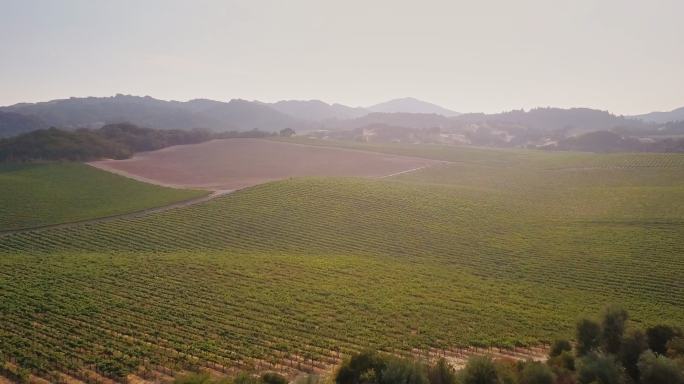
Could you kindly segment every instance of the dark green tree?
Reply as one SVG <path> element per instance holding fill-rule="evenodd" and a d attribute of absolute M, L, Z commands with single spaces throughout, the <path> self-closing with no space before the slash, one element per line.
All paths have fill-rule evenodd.
<path fill-rule="evenodd" d="M 572 347 L 571 343 L 567 340 L 563 339 L 556 339 L 552 344 L 550 349 L 549 356 L 552 357 L 558 356 L 565 351 L 572 351 Z"/>
<path fill-rule="evenodd" d="M 639 359 L 638 365 L 640 376 L 640 380 L 641 384 L 684 384 L 684 371 L 682 367 L 677 365 L 673 360 L 661 355 L 657 355 L 650 351 L 645 351 Z"/>
<path fill-rule="evenodd" d="M 578 356 L 583 356 L 596 349 L 599 347 L 601 339 L 601 326 L 596 322 L 589 319 L 582 319 L 577 323 L 576 330 L 576 338 L 577 342 L 576 349 Z"/>
<path fill-rule="evenodd" d="M 620 349 L 620 345 L 625 331 L 628 318 L 628 312 L 621 308 L 616 306 L 609 306 L 604 311 L 601 327 L 602 328 L 601 341 L 605 352 L 612 354 L 617 354 Z"/>
<path fill-rule="evenodd" d="M 666 325 L 657 325 L 647 329 L 646 333 L 648 340 L 649 349 L 658 354 L 665 355 L 667 351 L 667 343 L 671 340 L 676 337 L 681 336 L 681 331 L 673 327 Z"/>
<path fill-rule="evenodd" d="M 260 384 L 258 378 L 250 375 L 246 373 L 239 373 L 233 380 L 233 384 Z"/>
<path fill-rule="evenodd" d="M 461 384 L 496 384 L 500 383 L 495 364 L 490 357 L 476 356 L 469 359 L 465 367 L 461 372 Z"/>
<path fill-rule="evenodd" d="M 642 353 L 648 349 L 648 345 L 646 336 L 642 331 L 637 329 L 630 332 L 623 338 L 618 355 L 618 357 L 626 372 L 633 380 L 638 380 L 639 376 L 639 372 L 637 364 Z"/>
<path fill-rule="evenodd" d="M 382 372 L 386 367 L 387 363 L 385 359 L 376 352 L 372 351 L 367 351 L 351 356 L 351 358 L 345 361 L 338 370 L 335 379 L 336 384 L 344 384 L 379 383 Z"/>
<path fill-rule="evenodd" d="M 519 384 L 553 384 L 555 381 L 555 376 L 551 369 L 547 365 L 537 362 L 527 362 L 520 373 Z"/>
<path fill-rule="evenodd" d="M 429 380 L 430 384 L 454 384 L 456 381 L 456 374 L 453 368 L 446 360 L 442 358 L 434 365 L 429 367 L 427 375 Z"/>
<path fill-rule="evenodd" d="M 672 357 L 684 357 L 684 337 L 680 336 L 681 337 L 676 337 L 671 340 L 667 343 L 667 356 Z"/>
<path fill-rule="evenodd" d="M 568 371 L 570 372 L 575 370 L 575 357 L 571 351 L 565 351 L 557 356 L 551 357 L 547 360 L 547 364 L 552 367 L 556 367 L 557 371 Z"/>
<path fill-rule="evenodd" d="M 270 372 L 266 372 L 268 373 L 264 373 L 261 377 L 261 381 L 266 384 L 288 384 L 288 380 L 284 377 L 283 376 L 276 373 Z"/>
<path fill-rule="evenodd" d="M 605 384 L 621 384 L 625 383 L 625 377 L 624 370 L 614 357 L 609 355 L 603 355 L 591 353 L 581 359 L 579 366 L 577 377 L 577 382 L 581 384 L 592 384 L 596 383 Z"/>
<path fill-rule="evenodd" d="M 390 359 L 381 374 L 380 383 L 383 384 L 429 384 L 429 383 L 424 366 L 416 362 L 404 359 Z"/>

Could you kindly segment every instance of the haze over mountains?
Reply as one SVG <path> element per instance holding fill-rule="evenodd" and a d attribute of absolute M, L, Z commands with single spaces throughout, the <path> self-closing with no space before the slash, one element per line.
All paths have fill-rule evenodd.
<path fill-rule="evenodd" d="M 684 120 L 684 107 L 683 107 L 667 112 L 653 112 L 641 115 L 637 115 L 632 117 L 648 122 L 660 123 L 664 123 Z"/>
<path fill-rule="evenodd" d="M 432 114 L 436 114 L 450 117 L 459 115 L 459 113 L 442 107 L 441 106 L 413 98 L 408 97 L 404 98 L 396 99 L 374 105 L 367 108 L 370 112 L 391 113 L 411 113 Z"/>
<path fill-rule="evenodd" d="M 22 103 L 0 108 L 0 137 L 7 137 L 53 126 L 66 129 L 97 128 L 107 124 L 126 122 L 145 127 L 163 129 L 204 129 L 216 132 L 257 130 L 275 132 L 288 128 L 320 138 L 414 143 L 467 144 L 492 146 L 529 147 L 561 146 L 562 140 L 591 132 L 608 131 L 616 133 L 621 140 L 629 137 L 644 140 L 656 140 L 684 136 L 684 107 L 668 112 L 657 112 L 631 117 L 617 116 L 605 111 L 586 108 L 538 108 L 527 111 L 517 110 L 493 114 L 473 113 L 459 113 L 434 104 L 411 98 L 401 98 L 367 107 L 351 107 L 340 104 L 330 104 L 317 100 L 288 100 L 271 103 L 234 99 L 227 102 L 204 99 L 196 99 L 185 102 L 160 100 L 147 96 L 143 97 L 119 94 L 112 97 L 71 98 L 37 103 Z"/>

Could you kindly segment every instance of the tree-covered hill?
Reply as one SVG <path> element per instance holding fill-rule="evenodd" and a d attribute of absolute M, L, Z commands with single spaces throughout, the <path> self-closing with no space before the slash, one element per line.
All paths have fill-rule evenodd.
<path fill-rule="evenodd" d="M 14 137 L 0 140 L 0 161 L 11 162 L 67 160 L 72 161 L 88 161 L 103 158 L 123 159 L 129 157 L 135 152 L 158 149 L 173 145 L 198 143 L 215 137 L 205 131 L 158 130 L 140 127 L 125 123 L 105 126 L 97 130 L 82 129 L 74 131 L 68 131 L 55 128 L 43 129 L 34 131 Z"/>

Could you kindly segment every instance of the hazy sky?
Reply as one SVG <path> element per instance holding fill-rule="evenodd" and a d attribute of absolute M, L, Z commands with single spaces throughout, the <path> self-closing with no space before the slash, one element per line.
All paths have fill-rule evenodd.
<path fill-rule="evenodd" d="M 106 96 L 122 93 L 178 100 L 197 98 L 227 99 L 238 98 L 272 101 L 283 99 L 314 99 L 363 106 L 398 97 L 413 96 L 459 111 L 496 111 L 543 106 L 589 106 L 625 115 L 684 106 L 684 0 L 614 0 L 386 1 L 322 0 L 228 1 L 113 1 L 0 0 L 0 105 L 75 96 Z"/>

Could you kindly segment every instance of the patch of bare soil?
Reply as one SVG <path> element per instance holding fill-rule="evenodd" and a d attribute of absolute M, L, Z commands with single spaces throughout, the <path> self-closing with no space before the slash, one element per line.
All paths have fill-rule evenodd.
<path fill-rule="evenodd" d="M 211 141 L 199 144 L 176 146 L 156 151 L 140 153 L 130 159 L 122 160 L 104 160 L 88 163 L 96 167 L 146 182 L 174 187 L 234 190 L 270 181 L 301 176 L 332 176 L 385 177 L 423 168 L 440 162 L 432 160 L 347 149 L 313 146 L 260 139 L 225 139 Z"/>

